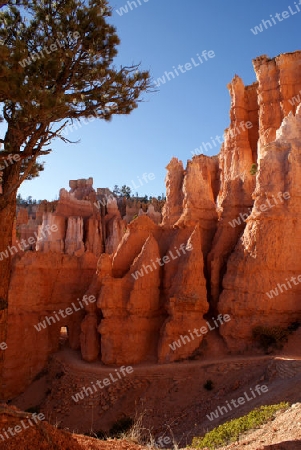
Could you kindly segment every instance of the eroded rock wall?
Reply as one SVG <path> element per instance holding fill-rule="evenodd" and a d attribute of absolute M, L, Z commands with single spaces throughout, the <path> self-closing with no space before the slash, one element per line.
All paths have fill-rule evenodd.
<path fill-rule="evenodd" d="M 252 339 L 252 330 L 259 325 L 267 327 L 279 326 L 286 327 L 295 320 L 300 320 L 299 291 L 299 282 L 291 278 L 300 275 L 298 248 L 300 198 L 299 187 L 299 170 L 301 130 L 300 125 L 300 104 L 298 100 L 301 84 L 301 51 L 283 54 L 271 59 L 265 56 L 254 59 L 253 63 L 258 83 L 257 93 L 259 110 L 259 131 L 256 184 L 253 194 L 254 206 L 248 219 L 242 236 L 228 262 L 226 275 L 223 280 L 223 291 L 219 300 L 219 311 L 230 311 L 235 319 L 221 330 L 231 350 L 241 350 L 254 343 Z M 287 198 L 283 200 L 284 191 Z"/>
<path fill-rule="evenodd" d="M 169 362 L 184 359 L 190 356 L 201 343 L 201 339 L 197 339 L 189 345 L 183 345 L 181 349 L 175 349 L 172 344 L 178 337 L 179 333 L 186 334 L 189 328 L 200 327 L 204 324 L 203 315 L 208 311 L 208 307 L 201 238 L 200 225 L 192 228 L 166 230 L 155 225 L 146 216 L 141 216 L 131 223 L 115 254 L 111 256 L 104 254 L 99 259 L 97 277 L 99 288 L 97 299 L 99 323 L 98 330 L 101 336 L 101 361 L 109 365 L 135 364 L 141 362 Z M 89 349 L 87 320 L 94 324 L 90 311 L 82 323 L 82 357 L 88 361 L 93 352 L 95 361 L 99 355 Z M 94 349 L 95 335 L 90 346 Z"/>
<path fill-rule="evenodd" d="M 130 223 L 117 249 L 109 259 L 105 254 L 101 256 L 97 275 L 100 285 L 97 304 L 99 316 L 98 329 L 101 336 L 101 360 L 106 364 L 133 364 L 146 361 L 166 363 L 187 358 L 201 345 L 201 337 L 179 349 L 172 344 L 179 338 L 179 334 L 186 334 L 189 329 L 200 328 L 205 324 L 203 317 L 208 311 L 207 286 L 205 260 L 211 246 L 217 224 L 216 199 L 219 188 L 219 170 L 217 157 L 197 156 L 189 163 L 186 172 L 182 170 L 182 164 L 174 158 L 168 167 L 167 184 L 169 185 L 167 199 L 163 214 L 162 225 L 158 225 L 144 214 L 140 215 Z M 82 357 L 90 361 L 92 353 L 97 360 L 94 333 L 91 342 L 92 351 L 89 350 L 88 333 L 88 319 L 95 330 L 95 315 L 84 319 L 82 326 Z M 181 206 L 178 199 L 183 198 Z M 181 192 L 175 195 L 179 188 Z"/>
<path fill-rule="evenodd" d="M 301 260 L 298 253 L 301 194 L 300 176 L 301 166 L 301 109 L 293 99 L 301 89 L 301 51 L 270 59 L 265 56 L 253 60 L 257 81 L 246 87 L 237 75 L 228 86 L 231 99 L 230 122 L 218 157 L 196 156 L 184 168 L 182 162 L 174 157 L 168 165 L 166 181 L 167 197 L 160 224 L 160 209 L 155 204 L 147 210 L 136 202 L 118 202 L 107 189 L 94 191 L 90 179 L 70 181 L 70 193 L 62 189 L 59 201 L 37 219 L 39 242 L 36 252 L 17 257 L 12 280 L 9 319 L 10 326 L 5 379 L 10 394 L 30 382 L 36 373 L 36 368 L 43 368 L 48 355 L 58 347 L 58 325 L 49 326 L 37 344 L 39 352 L 32 351 L 37 332 L 32 323 L 70 304 L 74 295 L 94 295 L 97 301 L 67 320 L 71 348 L 81 349 L 82 358 L 87 362 L 100 361 L 107 365 L 135 364 L 147 361 L 165 363 L 190 358 L 205 338 L 193 339 L 192 332 L 204 326 L 207 312 L 228 314 L 231 320 L 218 329 L 231 351 L 240 351 L 254 344 L 252 333 L 254 326 L 286 326 L 300 319 Z M 43 238 L 46 227 L 56 224 L 58 231 Z M 35 286 L 37 301 L 32 299 L 28 282 Z M 26 214 L 21 212 L 18 219 L 21 226 L 26 225 Z M 23 339 L 22 356 L 16 345 Z"/>
<path fill-rule="evenodd" d="M 170 227 L 174 225 L 180 217 L 183 211 L 183 200 L 184 196 L 182 191 L 182 187 L 184 178 L 184 172 L 183 163 L 176 158 L 172 158 L 172 159 L 166 168 L 167 170 L 167 174 L 165 179 L 166 189 L 166 202 L 164 206 L 163 211 L 162 226 Z"/>
<path fill-rule="evenodd" d="M 269 58 L 265 55 L 252 60 L 258 83 L 259 126 L 259 152 L 267 144 L 275 140 L 276 136 L 276 130 L 279 129 L 283 119 L 291 112 L 295 113 L 299 102 L 292 101 L 295 96 L 297 96 L 301 88 L 300 68 L 301 56 L 301 51 L 295 51 L 297 52 L 281 54 L 274 58 Z"/>
<path fill-rule="evenodd" d="M 82 299 L 94 276 L 97 260 L 96 256 L 91 253 L 87 253 L 80 257 L 64 255 L 51 252 L 46 255 L 39 252 L 28 252 L 15 262 L 10 287 L 8 317 L 8 328 L 7 349 L 5 353 L 3 383 L 5 387 L 6 398 L 12 398 L 21 392 L 45 366 L 49 355 L 59 349 L 60 327 L 68 327 L 70 347 L 74 349 L 80 349 L 80 328 L 85 312 L 80 306 L 78 299 Z M 61 310 L 65 311 L 73 302 L 76 307 L 72 315 L 68 316 L 63 313 L 64 318 L 59 312 Z M 38 326 L 43 322 L 44 326 Z"/>
<path fill-rule="evenodd" d="M 204 268 L 203 259 L 200 254 L 202 248 L 200 226 L 197 225 L 188 240 L 187 245 L 183 246 L 183 253 L 177 262 L 173 261 L 165 267 L 164 282 L 168 283 L 167 279 L 169 278 L 169 288 L 167 291 L 167 300 L 165 305 L 168 316 L 161 330 L 161 336 L 158 351 L 158 359 L 159 363 L 171 362 L 188 358 L 200 345 L 202 341 L 203 335 L 192 334 L 194 329 L 200 329 L 205 323 L 203 316 L 209 310 L 209 305 L 207 299 L 206 280 L 204 274 Z"/>
<path fill-rule="evenodd" d="M 243 350 L 254 343 L 252 335 L 253 329 L 258 326 L 287 328 L 293 322 L 300 321 L 301 313 L 301 256 L 298 251 L 301 231 L 301 184 L 300 180 L 301 164 L 301 106 L 295 116 L 291 113 L 284 119 L 280 129 L 276 131 L 276 139 L 265 146 L 261 152 L 254 196 L 254 206 L 248 219 L 244 232 L 228 262 L 226 274 L 223 281 L 224 289 L 219 300 L 219 311 L 229 313 L 235 319 L 220 330 L 230 349 L 234 351 Z"/>
<path fill-rule="evenodd" d="M 210 275 L 211 293 L 211 301 L 216 309 L 221 289 L 222 278 L 225 272 L 228 258 L 235 246 L 245 225 L 239 214 L 249 215 L 253 204 L 252 193 L 255 187 L 255 177 L 250 174 L 251 165 L 257 161 L 254 157 L 254 143 L 256 139 L 256 133 L 250 134 L 250 130 L 256 129 L 256 109 L 254 103 L 254 89 L 246 89 L 240 77 L 236 76 L 228 86 L 231 98 L 230 121 L 230 126 L 225 132 L 225 138 L 219 155 L 220 175 L 220 189 L 217 199 L 217 208 L 219 219 L 213 243 L 208 259 L 208 271 Z M 241 224 L 230 225 L 237 217 Z"/>
<path fill-rule="evenodd" d="M 290 268 L 289 257 L 284 250 L 279 258 L 273 255 L 280 252 L 278 242 L 291 241 L 292 227 L 287 234 L 284 228 L 290 202 L 283 199 L 272 208 L 258 213 L 261 204 L 270 201 L 280 193 L 289 192 L 293 180 L 297 179 L 298 170 L 292 161 L 298 160 L 299 116 L 287 115 L 295 111 L 289 97 L 297 96 L 300 86 L 301 52 L 271 58 L 263 57 L 254 60 L 257 81 L 250 86 L 244 86 L 243 82 L 237 75 L 228 86 L 231 98 L 230 125 L 225 132 L 225 138 L 218 157 L 195 156 L 184 170 L 182 162 L 174 157 L 168 165 L 166 178 L 167 196 L 162 223 L 159 227 L 141 217 L 129 228 L 112 259 L 111 275 L 103 275 L 98 304 L 99 309 L 110 316 L 99 324 L 106 363 L 119 362 L 125 363 L 133 360 L 121 338 L 110 326 L 114 316 L 113 305 L 118 304 L 119 328 L 126 323 L 129 313 L 127 309 L 134 289 L 131 275 L 140 271 L 154 289 L 160 289 L 160 304 L 156 312 L 163 319 L 157 350 L 158 362 L 167 362 L 186 358 L 192 355 L 200 344 L 193 339 L 176 348 L 174 342 L 194 327 L 204 325 L 204 316 L 208 311 L 232 315 L 231 320 L 222 329 L 222 334 L 231 349 L 241 349 L 251 342 L 251 332 L 255 323 L 272 324 L 287 324 L 298 316 L 299 310 L 295 297 L 287 293 L 288 302 L 284 308 L 280 300 L 277 306 L 271 306 L 265 293 L 278 278 L 280 268 Z M 148 255 L 149 246 L 158 249 L 159 259 L 167 256 L 168 252 L 178 250 L 181 244 L 187 246 L 189 242 L 194 242 L 194 251 L 175 261 L 169 261 L 153 273 L 144 273 L 141 264 L 150 272 L 155 260 L 155 254 Z M 290 215 L 297 215 L 299 197 L 295 193 Z M 146 360 L 150 355 L 144 349 L 137 360 Z M 152 355 L 156 357 L 157 331 L 152 332 L 155 344 Z M 118 359 L 117 352 L 124 347 L 124 358 Z M 139 314 L 138 309 L 131 321 L 138 320 Z M 250 287 L 249 276 L 254 283 L 254 289 Z M 141 298 L 142 305 L 147 298 L 145 293 Z M 276 132 L 285 117 L 281 130 Z M 137 335 L 133 324 L 132 335 Z M 267 260 L 272 262 L 264 269 Z M 287 245 L 290 253 L 293 246 Z M 137 269 L 137 260 L 141 263 Z"/>

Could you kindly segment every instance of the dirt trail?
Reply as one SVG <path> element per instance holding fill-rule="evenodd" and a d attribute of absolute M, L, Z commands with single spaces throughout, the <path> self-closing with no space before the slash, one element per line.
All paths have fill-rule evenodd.
<path fill-rule="evenodd" d="M 60 427 L 81 433 L 88 431 L 93 426 L 94 430 L 109 430 L 116 420 L 124 416 L 135 417 L 136 413 L 145 412 L 143 425 L 157 438 L 163 435 L 174 438 L 182 448 L 189 444 L 194 436 L 198 436 L 226 421 L 246 414 L 257 406 L 287 401 L 292 403 L 301 402 L 301 329 L 290 338 L 284 349 L 276 355 L 225 355 L 223 346 L 220 341 L 215 353 L 211 351 L 216 342 L 213 338 L 199 360 L 174 363 L 162 365 L 147 363 L 135 365 L 133 373 L 126 378 L 127 385 L 123 387 L 117 383 L 75 405 L 71 398 L 74 394 L 98 379 L 103 379 L 115 370 L 115 367 L 108 367 L 98 363 L 88 364 L 81 359 L 79 352 L 75 352 L 66 347 L 54 355 L 50 364 L 50 377 L 47 384 L 43 379 L 36 382 L 37 389 L 43 390 L 42 412 L 54 422 L 58 422 Z M 219 415 L 215 420 L 208 420 L 211 412 L 231 401 L 240 397 L 258 385 L 268 385 L 268 392 L 255 398 L 238 408 Z M 28 401 L 35 387 L 33 384 L 24 394 L 13 402 L 22 409 L 28 408 Z M 213 380 L 213 391 L 208 391 L 203 387 L 207 379 Z M 45 398 L 46 389 L 52 392 Z"/>

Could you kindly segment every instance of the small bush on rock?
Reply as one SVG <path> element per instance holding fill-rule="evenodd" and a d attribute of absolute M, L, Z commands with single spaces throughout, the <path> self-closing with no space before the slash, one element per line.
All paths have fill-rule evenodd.
<path fill-rule="evenodd" d="M 257 164 L 255 163 L 253 163 L 250 170 L 250 174 L 254 176 L 255 174 L 256 176 L 257 170 Z"/>

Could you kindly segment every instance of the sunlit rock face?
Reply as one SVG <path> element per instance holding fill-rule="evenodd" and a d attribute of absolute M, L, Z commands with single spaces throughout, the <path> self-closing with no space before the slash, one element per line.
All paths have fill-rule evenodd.
<path fill-rule="evenodd" d="M 155 201 L 149 205 L 130 199 L 116 199 L 108 189 L 93 189 L 93 179 L 70 181 L 70 191 L 61 190 L 59 200 L 34 206 L 29 210 L 18 208 L 14 240 L 34 238 L 35 242 L 24 252 L 18 250 L 13 262 L 8 317 L 8 348 L 5 355 L 4 380 L 8 398 L 22 391 L 45 366 L 49 355 L 58 349 L 60 326 L 68 326 L 70 348 L 80 351 L 84 361 L 115 365 L 149 362 L 164 364 L 193 357 L 207 337 L 195 337 L 194 331 L 206 326 L 207 315 L 228 314 L 231 319 L 217 329 L 230 351 L 241 351 L 254 345 L 252 334 L 255 326 L 287 326 L 300 318 L 301 262 L 298 251 L 301 203 L 301 109 L 296 99 L 301 89 L 301 51 L 270 59 L 264 55 L 253 61 L 257 81 L 249 87 L 236 75 L 228 86 L 231 101 L 229 126 L 226 130 L 218 156 L 194 156 L 185 168 L 176 157 L 167 166 L 165 206 Z M 34 326 L 59 309 L 64 309 L 85 295 L 94 295 L 95 301 L 64 319 L 38 332 Z"/>
<path fill-rule="evenodd" d="M 242 214 L 248 216 L 253 204 L 252 193 L 255 187 L 255 177 L 250 174 L 252 163 L 256 161 L 256 148 L 254 144 L 258 135 L 258 119 L 254 113 L 254 108 L 258 112 L 258 108 L 255 101 L 256 97 L 255 85 L 246 88 L 239 77 L 236 75 L 228 87 L 231 99 L 230 120 L 230 126 L 225 132 L 225 138 L 219 155 L 220 175 L 220 189 L 217 199 L 217 209 L 219 217 L 217 229 L 208 259 L 208 270 L 210 274 L 211 296 L 212 303 L 216 308 L 221 290 L 222 279 L 225 272 L 228 259 L 236 244 L 245 224 L 242 220 L 240 225 L 232 227 L 230 223 Z"/>
<path fill-rule="evenodd" d="M 161 329 L 161 335 L 158 350 L 158 360 L 162 363 L 170 362 L 188 358 L 200 345 L 202 341 L 203 335 L 196 336 L 190 334 L 195 328 L 199 329 L 205 325 L 204 314 L 209 310 L 209 305 L 207 301 L 206 282 L 204 275 L 204 267 L 203 258 L 199 256 L 202 247 L 201 242 L 201 234 L 200 227 L 196 226 L 183 250 L 183 254 L 179 259 L 172 262 L 177 265 L 176 272 L 171 265 L 166 265 L 164 277 L 164 282 L 170 286 L 168 290 L 168 298 L 166 304 L 168 316 Z M 174 345 L 175 341 L 180 342 L 180 345 Z"/>
<path fill-rule="evenodd" d="M 298 217 L 300 213 L 300 183 L 299 179 L 300 163 L 300 105 L 298 99 L 301 87 L 301 51 L 283 54 L 271 59 L 265 56 L 254 59 L 253 64 L 257 79 L 258 127 L 257 170 L 252 198 L 254 203 L 246 222 L 241 226 L 243 234 L 238 240 L 233 253 L 227 263 L 227 274 L 222 278 L 223 291 L 218 301 L 219 311 L 231 312 L 235 319 L 224 326 L 221 331 L 228 345 L 232 350 L 243 349 L 252 344 L 252 331 L 257 325 L 286 327 L 300 316 L 299 295 L 299 283 L 295 284 L 291 277 L 298 277 L 300 273 L 298 254 Z M 269 291 L 277 289 L 274 295 Z"/>
<path fill-rule="evenodd" d="M 219 311 L 229 313 L 236 319 L 223 327 L 222 334 L 231 350 L 241 350 L 252 344 L 252 331 L 256 325 L 284 327 L 300 319 L 301 307 L 300 299 L 301 289 L 301 258 L 297 251 L 299 244 L 301 229 L 301 183 L 300 179 L 301 167 L 301 107 L 299 106 L 295 116 L 290 112 L 276 132 L 276 139 L 262 148 L 254 195 L 254 206 L 248 219 L 244 232 L 228 262 L 226 275 L 223 280 L 224 289 L 219 299 Z"/>
<path fill-rule="evenodd" d="M 217 157 L 211 158 L 201 155 L 190 161 L 184 173 L 182 164 L 174 158 L 168 167 L 167 183 L 168 193 L 163 213 L 162 224 L 158 225 L 145 214 L 141 214 L 127 226 L 127 230 L 116 250 L 109 259 L 102 254 L 97 276 L 100 284 L 97 306 L 100 316 L 98 330 L 101 337 L 101 360 L 106 364 L 133 364 L 146 361 L 165 363 L 188 358 L 200 346 L 202 339 L 198 338 L 179 349 L 174 350 L 173 341 L 178 339 L 180 334 L 185 334 L 189 328 L 201 327 L 206 323 L 203 317 L 208 311 L 206 257 L 211 247 L 217 224 L 216 200 L 219 189 L 219 166 Z M 85 340 L 82 357 L 88 359 L 85 355 L 87 345 Z M 181 205 L 178 198 L 182 198 Z M 94 319 L 90 318 L 91 324 Z M 170 221 L 169 212 L 172 217 Z"/>

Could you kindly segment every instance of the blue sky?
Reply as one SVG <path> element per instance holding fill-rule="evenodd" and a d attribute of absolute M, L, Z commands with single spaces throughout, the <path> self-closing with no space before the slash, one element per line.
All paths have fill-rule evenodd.
<path fill-rule="evenodd" d="M 251 59 L 263 54 L 273 57 L 283 52 L 292 52 L 301 48 L 299 41 L 301 17 L 297 7 L 299 0 L 248 1 L 228 0 L 145 0 L 136 1 L 137 9 L 132 3 L 132 8 L 121 16 L 115 11 L 128 3 L 124 0 L 113 0 L 109 3 L 115 10 L 111 19 L 121 40 L 116 65 L 127 65 L 141 62 L 141 68 L 150 70 L 154 80 L 176 67 L 189 63 L 205 50 L 214 52 L 214 57 L 161 85 L 158 92 L 143 95 L 144 101 L 130 116 L 116 117 L 109 124 L 98 120 L 83 126 L 71 134 L 73 140 L 82 140 L 79 144 L 64 144 L 59 141 L 53 141 L 53 153 L 43 159 L 47 162 L 44 170 L 38 179 L 23 183 L 19 191 L 24 198 L 30 195 L 34 198 L 51 200 L 57 198 L 60 187 L 68 188 L 69 179 L 94 177 L 94 187 L 112 187 L 116 184 L 138 185 L 143 173 L 153 173 L 155 178 L 137 189 L 140 195 L 161 195 L 165 190 L 164 180 L 166 173 L 165 167 L 173 156 L 178 157 L 185 165 L 193 150 L 217 135 L 223 136 L 224 129 L 228 127 L 230 100 L 227 85 L 236 73 L 241 76 L 246 85 L 256 81 Z M 276 24 L 255 35 L 250 31 L 263 20 L 271 19 L 271 14 Z M 274 17 L 276 13 L 282 14 L 285 10 L 290 15 L 281 22 Z M 218 149 L 207 154 L 218 154 Z M 5 127 L 1 126 L 0 137 Z"/>

